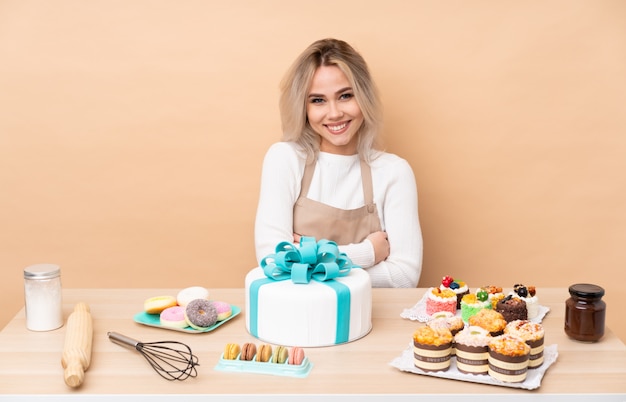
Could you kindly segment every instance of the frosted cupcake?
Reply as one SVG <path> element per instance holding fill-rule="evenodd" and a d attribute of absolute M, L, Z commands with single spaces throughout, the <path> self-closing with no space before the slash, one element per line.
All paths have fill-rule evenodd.
<path fill-rule="evenodd" d="M 478 289 L 477 292 L 478 294 L 478 291 L 483 290 L 487 292 L 488 294 L 488 298 L 491 304 L 491 309 L 495 309 L 497 302 L 504 298 L 506 296 L 504 295 L 502 287 L 491 285 L 487 285 L 489 286 L 484 286 Z"/>
<path fill-rule="evenodd" d="M 423 326 L 414 332 L 413 337 L 414 365 L 424 371 L 432 372 L 439 371 L 447 371 L 450 366 L 451 351 L 453 338 L 451 332 L 446 328 L 432 328 L 429 326 Z"/>
<path fill-rule="evenodd" d="M 456 334 L 454 338 L 456 353 L 456 361 L 457 369 L 463 373 L 478 375 L 488 373 L 489 363 L 488 365 L 489 350 L 488 345 L 492 338 L 488 331 L 483 328 L 476 326 L 469 326 Z"/>
<path fill-rule="evenodd" d="M 457 303 L 456 308 L 459 309 L 461 308 L 461 301 L 463 296 L 469 293 L 469 289 L 465 282 L 458 280 L 453 279 L 451 276 L 446 275 L 442 279 L 440 287 L 441 290 L 448 289 L 453 291 L 457 297 Z"/>
<path fill-rule="evenodd" d="M 516 320 L 507 324 L 504 331 L 504 333 L 522 338 L 530 348 L 529 363 L 528 368 L 533 369 L 542 365 L 544 361 L 544 341 L 545 331 L 541 324 L 536 323 L 526 320 Z"/>
<path fill-rule="evenodd" d="M 514 297 L 518 298 L 522 300 L 526 303 L 527 313 L 527 319 L 531 320 L 535 318 L 539 315 L 539 307 L 538 298 L 536 294 L 536 290 L 535 286 L 526 286 L 522 284 L 515 284 L 513 290 L 510 294 Z"/>
<path fill-rule="evenodd" d="M 448 289 L 441 290 L 441 289 L 433 287 L 427 292 L 426 305 L 426 313 L 430 316 L 439 312 L 446 311 L 455 314 L 457 309 L 457 303 L 456 294 L 452 291 Z"/>
<path fill-rule="evenodd" d="M 464 322 L 468 322 L 469 318 L 477 314 L 481 309 L 491 308 L 491 304 L 488 300 L 488 295 L 485 291 L 481 291 L 476 294 L 468 294 L 464 296 L 461 301 L 461 317 Z"/>

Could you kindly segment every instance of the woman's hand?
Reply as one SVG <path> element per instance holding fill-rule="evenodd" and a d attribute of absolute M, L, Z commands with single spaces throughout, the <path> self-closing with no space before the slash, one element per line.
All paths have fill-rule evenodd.
<path fill-rule="evenodd" d="M 296 244 L 300 244 L 301 236 L 301 235 L 294 233 L 293 236 L 293 243 Z"/>
<path fill-rule="evenodd" d="M 383 231 L 379 231 L 371 234 L 366 237 L 372 243 L 374 250 L 375 256 L 375 260 L 374 264 L 377 264 L 385 260 L 389 256 L 390 252 L 390 247 L 387 236 L 387 233 Z"/>

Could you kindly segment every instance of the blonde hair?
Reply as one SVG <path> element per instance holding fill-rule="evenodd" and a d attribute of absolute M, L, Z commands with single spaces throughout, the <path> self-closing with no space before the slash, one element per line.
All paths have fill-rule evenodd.
<path fill-rule="evenodd" d="M 306 104 L 309 90 L 313 75 L 319 66 L 336 66 L 345 74 L 353 89 L 355 97 L 363 115 L 364 120 L 358 134 L 358 152 L 361 157 L 369 162 L 372 156 L 372 151 L 378 147 L 379 133 L 381 129 L 382 117 L 381 104 L 377 90 L 369 72 L 367 65 L 363 57 L 344 41 L 330 38 L 316 41 L 303 51 L 291 66 L 284 77 L 280 85 L 281 94 L 279 103 L 283 133 L 282 141 L 292 141 L 298 143 L 306 153 L 310 161 L 319 151 L 319 136 L 311 127 L 307 119 Z"/>

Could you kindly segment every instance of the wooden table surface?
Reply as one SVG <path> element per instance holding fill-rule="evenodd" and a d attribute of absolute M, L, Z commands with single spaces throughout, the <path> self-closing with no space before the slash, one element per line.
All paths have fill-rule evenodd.
<path fill-rule="evenodd" d="M 564 302 L 568 296 L 566 288 L 539 288 L 540 304 L 551 308 L 544 320 L 546 345 L 558 344 L 558 359 L 546 372 L 539 389 L 527 390 L 439 378 L 403 372 L 388 364 L 409 346 L 414 331 L 421 323 L 401 318 L 399 313 L 415 304 L 424 293 L 426 289 L 373 289 L 373 328 L 370 334 L 359 340 L 338 346 L 304 349 L 314 366 L 307 378 L 296 378 L 261 374 L 223 372 L 214 369 L 226 343 L 260 342 L 245 330 L 245 302 L 243 289 L 211 289 L 211 299 L 227 301 L 241 308 L 241 314 L 212 332 L 197 334 L 184 333 L 141 325 L 133 322 L 133 316 L 143 308 L 143 301 L 148 297 L 166 294 L 176 295 L 176 289 L 64 289 L 64 319 L 69 316 L 77 302 L 84 301 L 90 306 L 94 322 L 92 362 L 81 387 L 74 389 L 65 385 L 60 361 L 65 337 L 66 326 L 50 332 L 32 332 L 26 329 L 24 310 L 20 311 L 0 333 L 0 400 L 76 399 L 85 400 L 106 394 L 115 394 L 121 397 L 153 395 L 152 400 L 164 400 L 184 393 L 187 400 L 220 393 L 220 400 L 249 400 L 252 395 L 259 399 L 276 401 L 298 393 L 300 400 L 330 394 L 349 399 L 360 394 L 359 400 L 415 400 L 415 394 L 436 395 L 438 401 L 461 397 L 465 394 L 481 395 L 482 400 L 495 400 L 505 394 L 508 399 L 518 400 L 541 397 L 566 400 L 594 400 L 601 396 L 606 400 L 626 401 L 626 346 L 608 327 L 600 343 L 583 343 L 571 340 L 563 332 Z M 111 330 L 144 342 L 175 340 L 188 344 L 199 358 L 198 377 L 179 382 L 170 382 L 159 377 L 138 353 L 111 342 L 106 335 Z"/>

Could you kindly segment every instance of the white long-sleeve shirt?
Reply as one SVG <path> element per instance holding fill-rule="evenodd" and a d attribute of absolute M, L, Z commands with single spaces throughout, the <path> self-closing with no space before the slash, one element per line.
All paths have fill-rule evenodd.
<path fill-rule="evenodd" d="M 374 201 L 377 206 L 382 229 L 387 232 L 391 252 L 386 260 L 374 265 L 374 250 L 370 241 L 366 239 L 360 243 L 339 245 L 340 251 L 345 252 L 354 264 L 361 266 L 370 274 L 373 287 L 416 287 L 421 273 L 423 249 L 423 243 L 418 215 L 417 192 L 414 174 L 407 161 L 393 154 L 383 152 L 371 162 Z M 293 242 L 293 207 L 299 196 L 306 159 L 295 143 L 280 142 L 272 145 L 266 153 L 263 164 L 260 194 L 255 223 L 255 241 L 257 261 L 274 252 L 276 245 L 283 241 Z M 307 198 L 341 209 L 354 209 L 364 206 L 361 174 L 358 154 L 348 156 L 320 152 Z"/>

